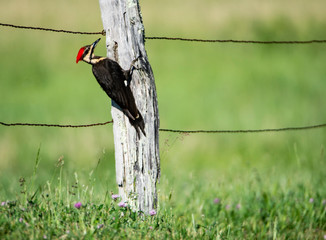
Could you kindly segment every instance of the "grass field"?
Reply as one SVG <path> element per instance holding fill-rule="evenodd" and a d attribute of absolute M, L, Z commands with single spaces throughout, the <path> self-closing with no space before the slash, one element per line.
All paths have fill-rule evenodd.
<path fill-rule="evenodd" d="M 262 134 L 204 134 L 193 135 L 160 133 L 160 148 L 162 175 L 159 185 L 159 207 L 155 216 L 138 217 L 127 208 L 119 208 L 117 202 L 111 199 L 111 193 L 116 193 L 112 125 L 83 129 L 71 129 L 8 127 L 0 126 L 0 239 L 49 239 L 104 238 L 152 239 L 324 239 L 326 234 L 326 160 L 325 155 L 326 129 Z M 161 124 L 161 128 L 187 129 L 256 129 L 311 125 L 325 122 L 326 58 L 326 44 L 298 45 L 269 45 L 209 44 L 147 40 L 146 47 L 156 80 Z M 71 124 L 82 124 L 111 120 L 110 103 L 97 84 L 88 65 L 74 63 L 78 48 L 95 40 L 97 36 L 83 36 L 18 30 L 1 27 L 0 42 L 0 122 L 19 122 Z M 174 36 L 212 39 L 293 40 L 326 39 L 326 4 L 323 0 L 307 1 L 265 1 L 250 0 L 240 1 L 156 1 L 142 0 L 141 7 L 147 36 Z M 61 0 L 53 2 L 36 0 L 24 1 L 13 0 L 9 2 L 2 1 L 0 22 L 85 31 L 100 31 L 102 26 L 98 4 L 83 0 L 69 2 Z M 97 55 L 105 55 L 105 47 L 102 41 L 97 50 Z M 74 206 L 77 202 L 83 203 L 79 209 Z"/>

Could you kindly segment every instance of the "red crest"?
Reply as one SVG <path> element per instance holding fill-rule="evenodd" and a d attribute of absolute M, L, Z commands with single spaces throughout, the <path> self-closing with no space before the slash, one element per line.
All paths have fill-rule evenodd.
<path fill-rule="evenodd" d="M 82 47 L 79 51 L 77 55 L 76 62 L 77 64 L 81 59 L 82 61 L 83 52 L 84 54 L 85 47 Z"/>

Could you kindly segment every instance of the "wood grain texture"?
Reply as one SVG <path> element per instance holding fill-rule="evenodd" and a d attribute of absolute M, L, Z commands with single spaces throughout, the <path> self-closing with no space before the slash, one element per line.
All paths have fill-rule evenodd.
<path fill-rule="evenodd" d="M 136 104 L 144 119 L 145 125 L 146 137 L 142 135 L 138 140 L 135 129 L 131 126 L 128 119 L 121 111 L 118 105 L 112 101 L 111 113 L 114 122 L 113 126 L 115 150 L 116 172 L 116 180 L 119 187 L 119 194 L 131 207 L 134 211 L 141 211 L 148 215 L 150 210 L 157 208 L 157 194 L 156 185 L 159 179 L 160 175 L 159 138 L 159 120 L 156 90 L 153 73 L 146 54 L 144 43 L 144 27 L 142 21 L 138 0 L 99 0 L 103 24 L 106 34 L 107 56 L 115 60 L 121 65 L 123 69 L 128 70 L 133 60 L 138 58 L 134 65 L 135 65 L 130 85 L 136 101 Z"/>

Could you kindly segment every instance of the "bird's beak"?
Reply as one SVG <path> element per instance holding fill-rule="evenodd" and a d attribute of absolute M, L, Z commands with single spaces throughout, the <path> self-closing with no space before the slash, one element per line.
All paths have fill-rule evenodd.
<path fill-rule="evenodd" d="M 94 49 L 99 41 L 102 39 L 101 38 L 97 39 L 92 45 L 93 50 Z"/>

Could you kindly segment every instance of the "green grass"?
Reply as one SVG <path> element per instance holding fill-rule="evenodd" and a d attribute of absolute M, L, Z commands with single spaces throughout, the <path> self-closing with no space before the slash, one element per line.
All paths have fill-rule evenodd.
<path fill-rule="evenodd" d="M 0 239 L 78 238 L 189 239 L 322 239 L 326 232 L 325 200 L 326 196 L 326 161 L 325 157 L 326 135 L 325 128 L 307 131 L 260 134 L 203 134 L 193 135 L 160 133 L 161 179 L 159 185 L 159 207 L 156 216 L 141 217 L 119 207 L 111 198 L 111 192 L 116 193 L 113 138 L 111 125 L 84 129 L 70 129 L 11 127 L 0 127 L 0 202 L 7 202 L 0 209 Z M 324 123 L 326 118 L 325 97 L 326 82 L 325 53 L 326 46 L 322 44 L 304 45 L 270 45 L 205 44 L 147 40 L 146 47 L 156 80 L 161 124 L 161 128 L 184 129 L 254 129 L 309 125 Z M 111 120 L 108 99 L 98 86 L 88 65 L 74 63 L 79 47 L 94 41 L 94 36 L 77 36 L 1 28 L 0 41 L 0 122 L 28 122 L 81 124 Z M 324 1 L 317 0 L 312 3 L 294 0 L 273 2 L 249 0 L 243 1 L 186 1 L 173 1 L 155 2 L 145 0 L 141 2 L 147 36 L 176 36 L 215 39 L 293 40 L 326 39 L 325 26 Z M 100 31 L 102 27 L 97 3 L 92 5 L 85 0 L 76 2 L 56 1 L 55 4 L 37 0 L 31 0 L 27 5 L 17 1 L 10 1 L 0 11 L 3 22 L 86 31 Z M 96 50 L 99 55 L 106 55 L 103 41 Z M 83 12 L 92 13 L 92 18 L 81 18 Z M 75 209 L 74 203 L 81 201 L 83 208 Z M 221 200 L 217 205 L 213 202 L 217 197 Z"/>
<path fill-rule="evenodd" d="M 115 201 L 111 199 L 111 193 L 107 191 L 97 191 L 102 180 L 98 172 L 101 167 L 101 163 L 87 174 L 68 174 L 64 163 L 61 158 L 57 163 L 52 178 L 37 188 L 33 188 L 34 173 L 29 177 L 23 178 L 13 184 L 19 185 L 20 190 L 15 198 L 0 207 L 0 234 L 3 239 L 23 239 L 30 238 L 37 239 L 46 238 L 50 239 L 65 238 L 93 238 L 164 239 L 183 239 L 187 238 L 218 239 L 322 239 L 326 225 L 325 185 L 322 180 L 315 176 L 313 181 L 307 181 L 307 176 L 293 174 L 291 178 L 285 177 L 280 178 L 278 173 L 273 170 L 263 174 L 257 170 L 243 171 L 242 175 L 232 179 L 228 173 L 217 182 L 207 183 L 193 173 L 182 177 L 176 175 L 173 179 L 162 178 L 161 186 L 164 186 L 159 193 L 160 205 L 156 216 L 139 216 L 128 208 L 120 208 Z M 78 209 L 73 205 L 78 202 L 82 202 L 82 207 Z M 37 156 L 34 170 L 41 163 Z M 171 188 L 171 182 L 176 182 Z"/>

